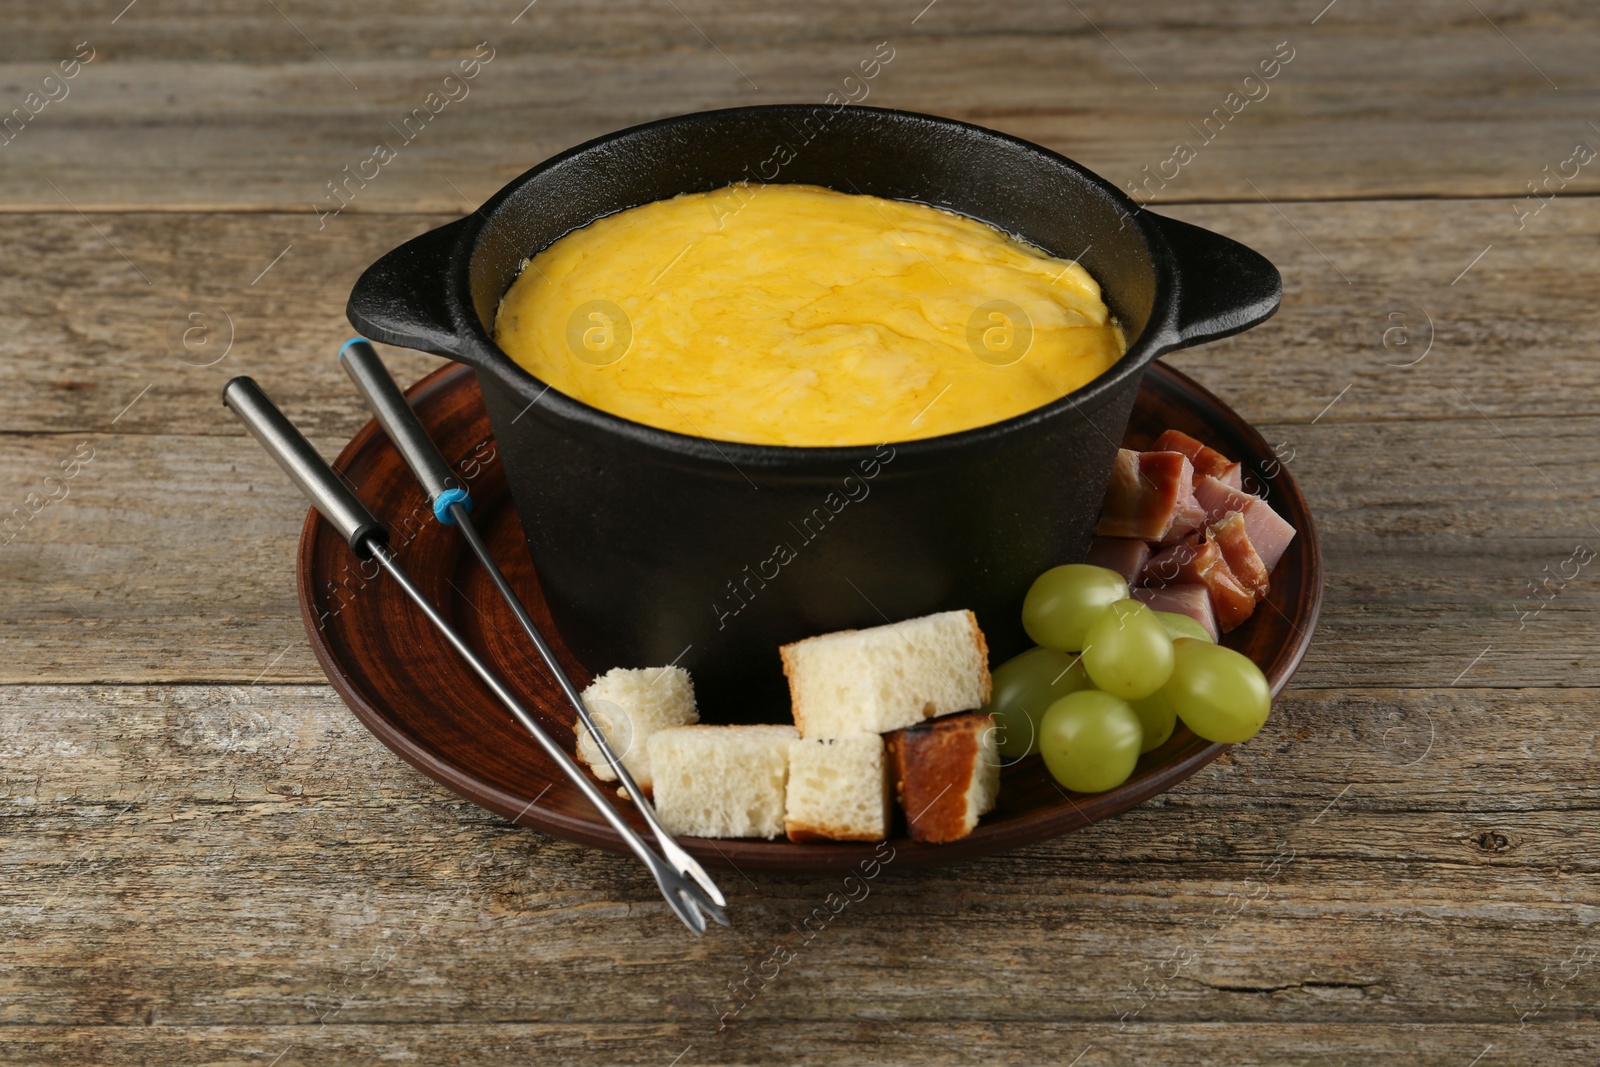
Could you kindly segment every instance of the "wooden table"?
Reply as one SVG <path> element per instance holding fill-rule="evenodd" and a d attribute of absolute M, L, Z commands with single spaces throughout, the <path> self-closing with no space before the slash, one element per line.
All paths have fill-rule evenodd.
<path fill-rule="evenodd" d="M 316 5 L 303 0 L 62 0 L 5 13 L 0 45 L 0 111 L 25 108 L 0 151 L 0 367 L 0 591 L 0 1060 L 10 1064 L 678 1063 L 1567 1064 L 1600 1058 L 1595 610 L 1600 520 L 1595 410 L 1600 163 L 1576 160 L 1600 144 L 1594 62 L 1600 15 L 1587 0 L 1357 0 L 818 4 L 539 0 Z M 1184 140 L 1199 147 L 1154 197 L 1163 210 L 1247 241 L 1283 268 L 1284 310 L 1257 331 L 1173 358 L 1281 442 L 1324 534 L 1330 576 L 1318 640 L 1264 733 L 1158 800 L 1089 831 L 983 862 L 935 871 L 887 871 L 773 977 L 765 965 L 836 880 L 728 875 L 737 925 L 698 941 L 684 935 L 633 863 L 509 826 L 413 773 L 358 726 L 314 666 L 294 604 L 292 558 L 305 504 L 217 402 L 227 376 L 254 374 L 331 456 L 366 419 L 332 360 L 352 279 L 380 251 L 462 212 L 544 155 L 614 128 L 672 113 L 762 101 L 823 99 L 882 41 L 894 49 L 866 101 L 968 118 L 1044 143 L 1120 182 L 1142 183 Z M 365 158 L 482 41 L 494 58 L 337 216 L 326 185 Z M 760 971 L 757 997 L 734 1017 L 734 985 Z M 390 352 L 407 381 L 437 361 Z M 1243 80 L 1264 61 L 1293 53 L 1269 82 Z M 72 79 L 44 80 L 76 53 Z"/>

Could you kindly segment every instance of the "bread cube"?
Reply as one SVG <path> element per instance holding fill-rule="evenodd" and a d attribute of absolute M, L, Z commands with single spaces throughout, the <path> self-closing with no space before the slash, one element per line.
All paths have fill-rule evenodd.
<path fill-rule="evenodd" d="M 769 725 L 692 725 L 667 728 L 651 735 L 648 745 L 655 786 L 654 807 L 661 822 L 672 834 L 705 837 L 776 837 L 785 832 L 784 815 L 789 743 L 797 737 L 791 726 Z"/>
<path fill-rule="evenodd" d="M 683 668 L 671 667 L 635 669 L 615 668 L 595 679 L 581 694 L 586 706 L 615 753 L 637 783 L 647 794 L 653 790 L 653 777 L 648 745 L 649 738 L 660 730 L 699 721 L 691 679 Z M 613 781 L 618 779 L 582 720 L 574 722 L 577 756 L 600 780 Z"/>
<path fill-rule="evenodd" d="M 979 816 L 993 809 L 999 788 L 1000 760 L 992 715 L 976 713 L 947 717 L 892 733 L 886 738 L 890 769 L 900 806 L 905 813 L 912 838 L 919 842 L 944 843 L 967 836 L 976 827 Z"/>
<path fill-rule="evenodd" d="M 837 738 L 798 739 L 789 743 L 789 776 L 786 794 L 785 825 L 788 837 L 793 841 L 830 840 L 879 841 L 889 837 L 891 813 L 889 776 L 883 738 L 875 734 L 855 734 Z"/>
<path fill-rule="evenodd" d="M 986 643 L 973 613 L 964 610 L 945 612 L 873 628 L 832 633 L 786 645 L 779 649 L 790 688 L 794 721 L 803 738 L 834 738 L 856 733 L 880 734 L 919 723 L 928 718 L 978 708 L 988 702 L 991 684 Z"/>

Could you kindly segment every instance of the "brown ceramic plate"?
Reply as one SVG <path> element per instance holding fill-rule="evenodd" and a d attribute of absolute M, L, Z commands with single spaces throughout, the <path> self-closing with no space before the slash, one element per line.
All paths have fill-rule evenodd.
<path fill-rule="evenodd" d="M 300 601 L 312 648 L 333 685 L 369 730 L 407 762 L 462 796 L 502 816 L 557 836 L 623 852 L 621 841 L 391 583 L 357 560 L 334 530 L 313 511 L 303 529 L 298 559 Z M 390 526 L 393 546 L 406 570 L 554 736 L 572 751 L 572 715 L 512 616 L 455 531 L 436 523 L 419 487 L 388 440 L 369 421 L 335 463 L 376 515 Z M 1299 533 L 1275 571 L 1269 601 L 1222 642 L 1247 654 L 1266 671 L 1275 695 L 1287 684 L 1310 642 L 1321 600 L 1321 555 L 1314 525 L 1299 491 L 1268 445 L 1244 420 L 1192 380 L 1157 362 L 1144 379 L 1124 443 L 1144 448 L 1166 427 L 1182 430 L 1246 464 L 1248 486 L 1262 492 Z M 945 864 L 1050 838 L 1123 812 L 1193 774 L 1227 747 L 1202 741 L 1180 726 L 1168 743 L 1142 757 L 1132 778 L 1114 791 L 1095 795 L 1070 794 L 1055 784 L 1036 755 L 1004 768 L 998 807 L 966 839 L 940 846 L 893 839 L 897 864 Z M 590 675 L 569 655 L 548 615 L 509 496 L 475 378 L 468 368 L 454 363 L 428 376 L 408 392 L 419 416 L 472 493 L 475 520 L 510 579 L 580 687 Z M 687 839 L 682 844 L 702 860 L 762 869 L 811 870 L 854 865 L 877 851 L 875 844 Z M 616 802 L 643 829 L 626 800 Z"/>

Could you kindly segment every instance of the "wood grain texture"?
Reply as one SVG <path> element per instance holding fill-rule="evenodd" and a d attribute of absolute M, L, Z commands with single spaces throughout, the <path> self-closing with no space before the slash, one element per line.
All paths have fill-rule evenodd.
<path fill-rule="evenodd" d="M 505 49 L 520 54 L 557 50 L 615 56 L 642 51 L 653 45 L 709 49 L 696 24 L 721 44 L 741 45 L 854 42 L 876 29 L 914 24 L 916 33 L 934 39 L 991 35 L 1091 36 L 1091 23 L 1108 32 L 1240 32 L 1310 24 L 1322 9 L 1314 4 L 1303 11 L 1253 0 L 1200 0 L 1180 6 L 1156 3 L 1137 8 L 1106 2 L 1079 4 L 1082 15 L 1049 0 L 1021 0 L 1007 5 L 888 5 L 866 9 L 847 0 L 820 0 L 804 7 L 763 2 L 717 7 L 701 0 L 673 7 L 640 0 L 613 0 L 603 6 L 575 4 L 534 7 L 505 0 L 394 0 L 379 20 L 359 3 L 278 0 L 278 8 L 294 20 L 248 0 L 140 0 L 135 16 L 111 20 L 123 9 L 89 0 L 64 0 L 52 6 L 20 9 L 11 18 L 0 61 L 30 60 L 69 48 L 89 30 L 115 24 L 120 55 L 145 59 L 222 59 L 270 66 L 307 58 L 311 46 L 293 28 L 298 25 L 329 56 L 423 58 L 474 44 L 482 27 L 518 25 L 537 32 L 508 34 Z M 1481 17 L 1445 0 L 1422 0 L 1397 8 L 1370 0 L 1340 0 L 1337 14 L 1317 19 L 1318 30 L 1373 33 L 1380 25 L 1399 35 L 1455 31 Z M 1583 0 L 1556 0 L 1534 10 L 1501 0 L 1479 6 L 1509 33 L 1581 31 L 1594 12 Z"/>
<path fill-rule="evenodd" d="M 69 1028 L 17 1027 L 12 1046 L 18 1067 L 66 1062 L 116 1065 L 197 1062 L 223 1067 L 255 1067 L 277 1060 L 275 1067 L 319 1067 L 324 1064 L 394 1059 L 440 1064 L 593 1060 L 613 1064 L 659 1067 L 680 1055 L 679 1063 L 763 1065 L 778 1061 L 859 1065 L 1005 1063 L 1055 1063 L 1063 1053 L 1085 1067 L 1140 1063 L 1227 1063 L 1245 1067 L 1326 1067 L 1330 1062 L 1413 1067 L 1458 1067 L 1489 1051 L 1509 1063 L 1576 1063 L 1592 1056 L 1598 1037 L 1593 1023 L 1556 1024 L 1522 1031 L 1502 1026 L 1446 1024 L 1280 1024 L 1158 1023 L 1119 1033 L 1114 1026 L 999 1021 L 916 1024 L 886 1019 L 861 1003 L 853 1016 L 841 1022 L 749 1023 L 711 1039 L 674 1024 L 568 1025 L 485 1023 L 476 1016 L 473 995 L 463 990 L 458 1002 L 461 1021 L 443 1024 L 209 1028 Z"/>
<path fill-rule="evenodd" d="M 344 166 L 357 163 L 481 41 L 498 50 L 465 99 L 448 107 L 356 201 L 351 211 L 456 210 L 460 193 L 479 198 L 542 157 L 622 126 L 688 111 L 782 100 L 823 100 L 884 40 L 897 50 L 864 102 L 970 118 L 1061 150 L 1122 184 L 1168 157 L 1285 40 L 1295 57 L 1160 198 L 1255 200 L 1252 181 L 1271 197 L 1522 195 L 1582 139 L 1598 145 L 1584 91 L 1594 86 L 1588 46 L 1600 25 L 1593 7 L 1571 0 L 1535 11 L 1524 5 L 1395 4 L 1346 0 L 1311 24 L 1321 5 L 1256 2 L 1185 5 L 938 4 L 708 5 L 540 3 L 513 23 L 522 3 L 439 4 L 410 0 L 375 19 L 359 4 L 207 5 L 143 0 L 113 24 L 102 5 L 84 2 L 30 9 L 0 49 L 0 80 L 16 103 L 83 40 L 98 51 L 61 102 L 48 104 L 5 151 L 0 206 L 59 211 L 64 197 L 88 211 L 131 207 L 307 210 Z M 1570 188 L 1600 189 L 1590 166 Z"/>

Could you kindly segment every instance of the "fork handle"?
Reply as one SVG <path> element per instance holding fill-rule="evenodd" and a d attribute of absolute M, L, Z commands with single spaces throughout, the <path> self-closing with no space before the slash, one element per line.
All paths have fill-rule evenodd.
<path fill-rule="evenodd" d="M 344 536 L 351 548 L 364 558 L 368 557 L 370 542 L 387 538 L 386 530 L 308 441 L 281 412 L 253 379 L 246 375 L 230 379 L 222 391 L 222 402 L 239 417 L 268 454 L 273 458 L 321 514 Z"/>
<path fill-rule="evenodd" d="M 470 512 L 471 501 L 372 345 L 361 337 L 346 342 L 339 352 L 339 361 L 390 440 L 397 448 L 426 493 L 436 518 L 445 525 L 455 524 L 449 506 L 457 503 Z"/>

